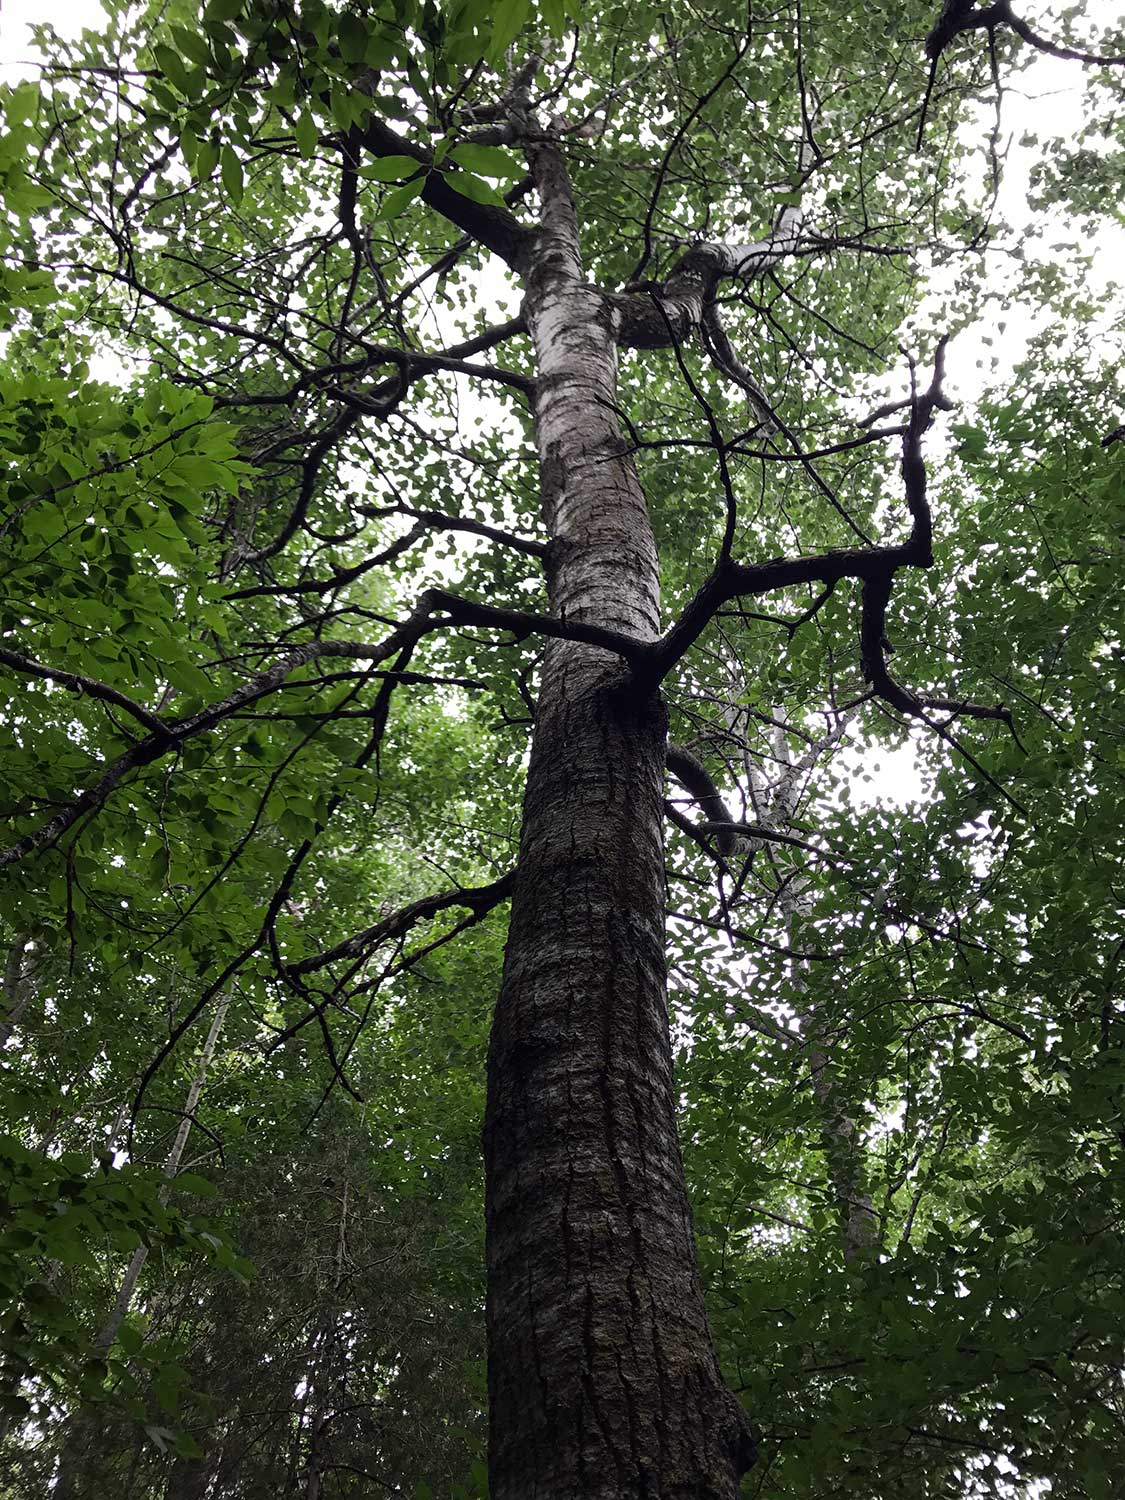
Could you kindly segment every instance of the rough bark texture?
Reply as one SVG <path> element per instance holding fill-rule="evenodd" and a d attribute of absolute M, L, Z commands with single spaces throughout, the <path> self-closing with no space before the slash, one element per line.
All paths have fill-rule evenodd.
<path fill-rule="evenodd" d="M 558 641 L 549 646 L 540 694 L 504 978 L 491 1040 L 486 1134 L 491 1432 L 490 1492 L 494 1500 L 628 1500 L 731 1500 L 753 1453 L 745 1418 L 718 1371 L 704 1309 L 676 1128 L 664 961 L 662 809 L 665 724 L 660 703 L 626 689 L 619 660 L 594 647 Z M 583 284 L 572 207 L 561 162 L 545 147 L 533 159 L 544 208 L 544 230 L 530 271 L 525 312 L 540 363 L 536 414 L 545 514 L 553 538 L 550 585 L 554 613 L 652 640 L 658 633 L 658 565 L 645 502 L 615 421 L 617 312 L 603 295 Z"/>

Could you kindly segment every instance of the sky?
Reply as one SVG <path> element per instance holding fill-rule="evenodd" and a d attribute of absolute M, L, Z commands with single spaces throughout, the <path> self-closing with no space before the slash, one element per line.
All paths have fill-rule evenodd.
<path fill-rule="evenodd" d="M 1030 70 L 1005 91 L 1001 150 L 1006 149 L 1003 183 L 998 204 L 998 215 L 1017 230 L 1034 220 L 1050 225 L 1045 244 L 1072 243 L 1095 257 L 1087 283 L 1097 295 L 1112 299 L 1111 281 L 1115 267 L 1125 271 L 1125 224 L 1105 223 L 1093 238 L 1080 235 L 1078 227 L 1059 214 L 1049 221 L 1027 204 L 1030 174 L 1043 153 L 1043 144 L 1022 144 L 1032 134 L 1042 143 L 1054 138 L 1076 138 L 1083 124 L 1083 91 L 1086 69 L 1075 63 L 1037 55 Z M 961 402 L 971 402 L 985 387 L 1005 378 L 1023 357 L 1036 326 L 1027 308 L 1018 301 L 1018 266 L 996 260 L 997 289 L 1007 286 L 1016 294 L 1004 308 L 1003 331 L 985 321 L 959 333 L 949 352 L 946 390 Z M 30 23 L 48 21 L 63 35 L 78 35 L 83 29 L 97 26 L 102 13 L 98 0 L 0 0 L 0 80 L 11 82 L 34 73 Z M 875 783 L 856 786 L 857 800 L 877 800 L 902 805 L 923 796 L 923 784 L 909 743 L 896 752 L 881 751 Z M 1085 9 L 1092 23 L 1114 24 L 1120 16 L 1116 0 L 1090 0 Z M 1018 7 L 1033 25 L 1046 13 L 1041 4 Z M 925 306 L 917 319 L 919 328 L 935 327 Z M 982 112 L 979 131 L 991 126 L 991 111 Z M 931 309 L 940 303 L 941 283 L 936 284 Z M 857 774 L 864 752 L 855 750 Z M 1050 21 L 1043 20 L 1042 30 L 1050 35 Z"/>
<path fill-rule="evenodd" d="M 0 0 L 0 63 L 4 68 L 4 81 L 11 81 L 12 65 L 25 62 L 32 55 L 29 28 L 31 23 L 50 22 L 61 35 L 76 36 L 84 29 L 95 27 L 103 13 L 96 0 Z"/>

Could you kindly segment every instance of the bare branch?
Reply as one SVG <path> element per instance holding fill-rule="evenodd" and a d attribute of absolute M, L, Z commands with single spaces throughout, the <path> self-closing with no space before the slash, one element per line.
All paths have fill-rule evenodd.
<path fill-rule="evenodd" d="M 523 537 L 473 519 L 450 515 L 443 511 L 418 509 L 401 503 L 392 506 L 380 507 L 357 506 L 357 513 L 376 519 L 396 514 L 407 515 L 434 527 L 442 529 L 455 530 L 481 536 L 522 553 L 542 559 L 548 555 L 549 543 Z"/>
<path fill-rule="evenodd" d="M 79 695 L 84 695 L 110 703 L 128 713 L 151 732 L 159 735 L 167 732 L 161 720 L 142 705 L 108 685 L 86 676 L 55 668 L 0 646 L 0 662 L 16 671 L 57 683 L 61 686 Z"/>
<path fill-rule="evenodd" d="M 452 907 L 464 907 L 481 915 L 498 905 L 510 895 L 514 882 L 514 870 L 488 885 L 480 887 L 459 888 L 419 899 L 331 948 L 287 966 L 288 973 L 299 976 L 315 972 L 341 959 L 351 959 L 371 951 L 384 943 L 401 938 L 414 926 Z"/>
<path fill-rule="evenodd" d="M 536 634 L 597 646 L 621 657 L 637 673 L 654 651 L 651 644 L 599 627 L 476 603 L 439 589 L 425 590 L 412 614 L 381 643 L 372 644 L 320 639 L 303 644 L 223 698 L 185 720 L 170 722 L 133 746 L 109 765 L 100 778 L 39 828 L 0 852 L 0 868 L 50 846 L 87 814 L 95 813 L 129 775 L 177 749 L 185 740 L 207 732 L 254 701 L 280 689 L 292 673 L 323 657 L 341 657 L 378 664 L 414 645 L 426 634 L 453 624 L 505 629 L 520 639 Z"/>

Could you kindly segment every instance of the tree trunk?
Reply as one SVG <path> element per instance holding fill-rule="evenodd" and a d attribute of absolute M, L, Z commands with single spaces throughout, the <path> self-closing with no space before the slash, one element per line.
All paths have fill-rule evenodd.
<path fill-rule="evenodd" d="M 845 1261 L 849 1263 L 872 1252 L 878 1240 L 879 1222 L 864 1182 L 862 1142 L 839 1086 L 839 1070 L 826 1037 L 821 1005 L 810 982 L 808 961 L 792 959 L 790 975 L 802 1031 L 808 1047 L 810 1081 L 819 1106 L 821 1147 L 824 1154 L 828 1180 L 837 1206 Z M 802 759 L 795 759 L 784 727 L 785 711 L 781 706 L 774 709 L 773 761 L 779 772 L 772 789 L 747 756 L 744 764 L 756 818 L 764 826 L 788 833 L 792 831 L 806 777 L 820 757 L 842 738 L 847 721 L 843 719 L 822 740 L 813 744 Z M 809 879 L 779 872 L 779 905 L 785 919 L 789 946 L 796 951 L 803 946 L 802 924 L 809 909 Z M 766 845 L 767 858 L 775 858 Z"/>
<path fill-rule="evenodd" d="M 202 1459 L 176 1458 L 173 1462 L 164 1492 L 163 1500 L 206 1500 L 213 1476 L 218 1466 L 219 1458 L 212 1454 Z"/>
<path fill-rule="evenodd" d="M 79 1407 L 67 1419 L 52 1500 L 77 1500 L 85 1487 L 83 1481 L 87 1474 L 87 1454 L 92 1450 L 99 1424 L 97 1411 Z M 220 996 L 185 1102 L 183 1114 L 164 1166 L 164 1174 L 170 1183 L 178 1174 L 198 1103 L 231 1000 L 230 992 Z M 94 1347 L 100 1352 L 108 1351 L 114 1343 L 122 1322 L 128 1311 L 149 1252 L 148 1246 L 142 1244 L 133 1252 L 118 1289 L 113 1306 L 95 1338 Z M 160 1202 L 166 1201 L 168 1189 L 160 1191 Z"/>
<path fill-rule="evenodd" d="M 4 970 L 2 989 L 4 1004 L 3 1014 L 0 1018 L 0 1052 L 6 1047 L 9 1038 L 18 1024 L 35 989 L 34 981 L 25 964 L 28 945 L 28 939 L 22 938 L 15 941 L 9 949 Z"/>
<path fill-rule="evenodd" d="M 178 1174 L 198 1103 L 232 997 L 229 992 L 220 996 L 199 1060 L 195 1076 L 189 1088 L 180 1122 L 164 1167 L 164 1175 L 170 1183 Z M 121 1283 L 114 1305 L 96 1338 L 95 1345 L 99 1350 L 108 1350 L 112 1345 L 131 1304 L 135 1289 L 148 1255 L 148 1247 L 142 1244 L 134 1252 Z M 166 1201 L 167 1189 L 161 1189 L 160 1202 Z"/>
<path fill-rule="evenodd" d="M 305 1467 L 304 1500 L 320 1500 L 323 1488 L 323 1475 L 328 1457 L 327 1448 L 329 1430 L 333 1419 L 333 1396 L 337 1403 L 346 1402 L 340 1357 L 341 1349 L 340 1295 L 344 1283 L 347 1251 L 349 1199 L 349 1179 L 345 1178 L 342 1189 L 329 1302 L 322 1325 L 316 1332 L 310 1354 L 308 1381 L 308 1445 Z"/>
<path fill-rule="evenodd" d="M 720 1375 L 706 1319 L 676 1128 L 664 958 L 663 774 L 665 719 L 657 699 L 629 691 L 618 659 L 596 648 L 555 641 L 546 655 L 525 799 L 521 847 L 502 987 L 491 1036 L 486 1129 L 491 1500 L 630 1500 L 732 1500 L 753 1452 L 746 1420 Z M 583 284 L 573 208 L 561 162 L 552 149 L 531 153 L 543 204 L 543 231 L 529 279 L 525 313 L 538 358 L 536 420 L 545 516 L 553 539 L 549 584 L 555 614 L 652 640 L 659 631 L 658 563 L 644 498 L 615 419 L 616 375 L 615 313 L 602 294 Z"/>

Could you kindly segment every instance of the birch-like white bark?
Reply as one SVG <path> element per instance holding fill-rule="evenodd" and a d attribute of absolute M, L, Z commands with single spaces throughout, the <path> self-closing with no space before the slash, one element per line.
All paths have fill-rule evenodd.
<path fill-rule="evenodd" d="M 830 1049 L 825 1045 L 823 1008 L 810 987 L 807 962 L 792 958 L 790 979 L 809 1056 L 809 1078 L 820 1109 L 829 1180 L 841 1214 L 844 1258 L 849 1263 L 871 1250 L 876 1240 L 878 1224 L 872 1201 L 859 1179 L 857 1168 L 857 1124 L 842 1098 Z M 775 711 L 770 747 L 779 774 L 770 782 L 745 748 L 744 769 L 756 822 L 769 829 L 784 833 L 793 827 L 807 773 L 845 734 L 848 720 L 843 717 L 828 734 L 812 744 L 803 756 L 795 758 L 784 724 L 784 709 Z M 810 883 L 807 878 L 794 878 L 781 884 L 778 901 L 790 947 L 796 950 L 801 947 L 801 925 L 809 910 Z M 771 847 L 763 842 L 761 846 L 769 859 L 775 858 Z"/>
<path fill-rule="evenodd" d="M 199 1060 L 195 1074 L 186 1097 L 182 1117 L 164 1165 L 163 1173 L 169 1185 L 162 1189 L 159 1196 L 161 1202 L 165 1201 L 172 1181 L 178 1175 L 199 1099 L 229 1007 L 231 996 L 229 991 L 220 996 Z M 113 1343 L 131 1304 L 137 1283 L 150 1249 L 143 1244 L 135 1250 L 125 1271 L 113 1308 L 96 1336 L 95 1345 L 100 1350 L 108 1349 Z"/>

